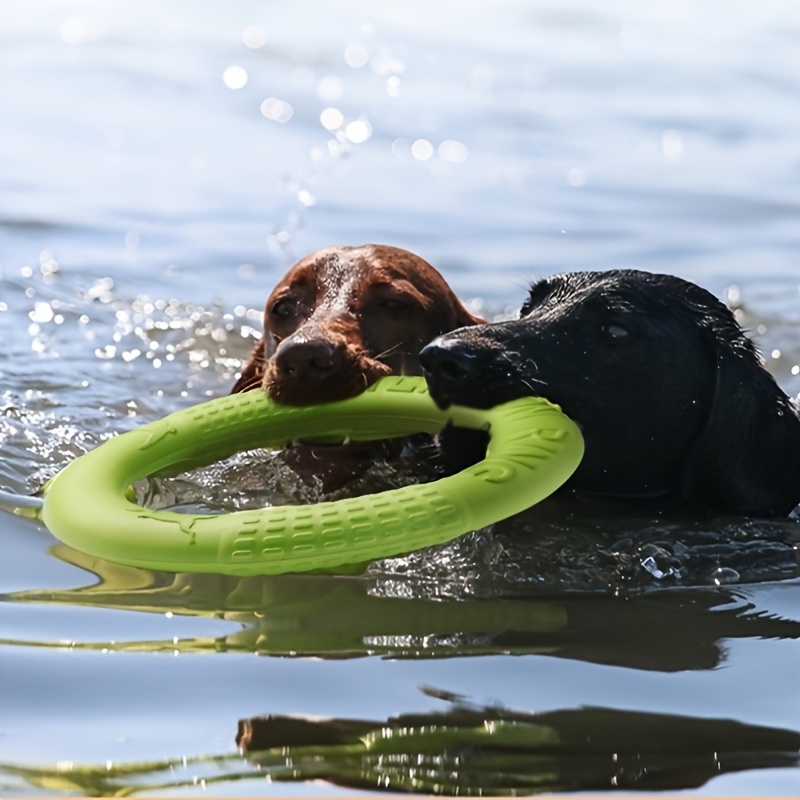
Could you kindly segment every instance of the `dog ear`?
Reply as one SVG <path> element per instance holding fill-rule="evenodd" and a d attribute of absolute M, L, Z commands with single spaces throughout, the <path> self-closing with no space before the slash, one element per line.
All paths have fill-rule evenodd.
<path fill-rule="evenodd" d="M 460 327 L 485 324 L 486 320 L 469 312 L 462 306 L 460 306 L 459 312 L 459 316 L 457 323 Z"/>
<path fill-rule="evenodd" d="M 757 350 L 741 329 L 732 314 L 720 303 L 720 313 L 707 314 L 704 321 L 709 335 L 709 347 L 716 375 L 706 424 L 692 447 L 682 475 L 682 488 L 685 499 L 707 506 L 728 508 L 745 514 L 775 516 L 787 516 L 800 500 L 800 416 L 790 400 L 763 366 Z"/>
<path fill-rule="evenodd" d="M 231 390 L 231 394 L 238 393 L 261 387 L 267 362 L 271 357 L 276 349 L 277 343 L 274 337 L 270 332 L 266 332 L 253 348 L 249 360 L 245 365 L 239 378 Z"/>
<path fill-rule="evenodd" d="M 458 298 L 454 296 L 451 303 L 450 318 L 446 321 L 446 325 L 442 326 L 442 333 L 449 332 L 458 328 L 483 324 L 487 321 L 471 313 L 463 305 Z"/>

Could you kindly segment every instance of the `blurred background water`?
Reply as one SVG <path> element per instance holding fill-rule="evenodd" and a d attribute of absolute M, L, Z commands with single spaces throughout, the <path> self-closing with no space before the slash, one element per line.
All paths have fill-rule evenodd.
<path fill-rule="evenodd" d="M 335 243 L 386 242 L 411 249 L 436 265 L 470 307 L 491 318 L 515 311 L 530 280 L 557 271 L 632 266 L 691 278 L 736 307 L 784 389 L 800 393 L 800 5 L 784 0 L 555 2 L 258 2 L 32 0 L 0 7 L 0 490 L 30 494 L 70 459 L 114 434 L 227 390 L 258 331 L 265 296 L 290 264 L 313 249 Z M 338 761 L 329 754 L 250 760 L 235 748 L 236 722 L 262 714 L 387 720 L 402 713 L 433 714 L 446 707 L 543 711 L 604 707 L 628 715 L 614 727 L 663 732 L 667 713 L 691 729 L 697 720 L 717 719 L 718 748 L 665 764 L 634 748 L 630 761 L 571 784 L 564 776 L 590 756 L 579 748 L 567 767 L 549 762 L 521 788 L 686 788 L 697 792 L 797 794 L 800 699 L 796 690 L 800 615 L 796 523 L 738 520 L 688 524 L 679 530 L 600 519 L 592 529 L 530 522 L 515 531 L 469 538 L 441 552 L 388 563 L 361 578 L 203 579 L 115 567 L 59 545 L 43 528 L 1 511 L 2 788 L 6 793 L 95 793 L 158 788 L 160 793 L 338 793 L 338 787 L 434 789 L 412 775 L 418 748 L 387 786 L 388 762 Z M 665 583 L 649 561 L 678 539 L 686 544 L 691 578 Z M 427 767 L 431 774 L 467 775 L 469 759 L 438 754 Z M 460 790 L 509 789 L 513 765 L 494 784 L 484 773 L 463 779 Z M 607 718 L 583 716 L 580 723 L 602 739 Z M 772 729 L 779 744 L 758 745 L 754 725 Z M 294 745 L 279 721 L 275 741 Z M 333 736 L 314 729 L 304 745 Z M 534 531 L 545 549 L 530 548 Z"/>

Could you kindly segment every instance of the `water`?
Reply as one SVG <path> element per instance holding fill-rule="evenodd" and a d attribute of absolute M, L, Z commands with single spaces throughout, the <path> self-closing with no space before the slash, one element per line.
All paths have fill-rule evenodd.
<path fill-rule="evenodd" d="M 386 242 L 409 248 L 434 263 L 475 311 L 498 318 L 518 307 L 528 281 L 553 271 L 628 266 L 677 274 L 700 283 L 741 311 L 772 372 L 789 393 L 800 393 L 800 104 L 800 10 L 782 2 L 634 2 L 380 3 L 34 2 L 0 7 L 0 490 L 31 494 L 72 457 L 123 431 L 227 390 L 256 333 L 268 289 L 295 259 L 328 243 Z M 340 794 L 353 788 L 439 791 L 666 788 L 716 794 L 796 794 L 800 785 L 797 675 L 800 599 L 796 520 L 661 520 L 538 509 L 444 548 L 375 565 L 362 577 L 287 576 L 271 579 L 174 576 L 113 565 L 71 550 L 34 523 L 2 512 L 2 749 L 0 785 L 7 794 L 99 794 L 130 788 L 162 794 Z M 265 490 L 247 455 L 168 487 L 149 487 L 169 500 L 233 508 Z M 258 756 L 237 750 L 237 729 L 258 733 L 252 745 L 287 747 Z M 292 492 L 291 476 L 272 470 L 272 491 Z M 586 735 L 608 747 L 591 750 Z"/>

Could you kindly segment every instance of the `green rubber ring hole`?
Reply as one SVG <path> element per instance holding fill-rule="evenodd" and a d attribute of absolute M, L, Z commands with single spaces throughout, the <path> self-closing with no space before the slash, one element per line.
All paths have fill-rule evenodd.
<path fill-rule="evenodd" d="M 432 402 L 422 377 L 384 377 L 358 397 L 316 407 L 277 406 L 258 391 L 226 396 L 183 410 L 108 441 L 68 465 L 45 486 L 41 520 L 58 539 L 86 553 L 126 565 L 173 572 L 219 573 L 240 576 L 326 570 L 398 555 L 445 542 L 518 513 L 547 497 L 569 478 L 583 457 L 583 441 L 577 426 L 555 406 L 540 398 L 521 398 L 486 411 L 455 406 L 443 412 Z M 438 432 L 450 419 L 459 426 L 489 430 L 490 438 L 486 459 L 459 473 L 439 480 L 360 497 L 302 506 L 278 506 L 219 515 L 194 515 L 146 509 L 128 500 L 125 492 L 136 481 L 163 470 L 210 463 L 245 449 L 284 445 L 294 439 L 327 436 L 364 440 Z"/>

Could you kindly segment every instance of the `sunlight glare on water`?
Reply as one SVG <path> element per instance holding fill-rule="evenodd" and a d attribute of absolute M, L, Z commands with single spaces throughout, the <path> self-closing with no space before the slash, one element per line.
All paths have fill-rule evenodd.
<path fill-rule="evenodd" d="M 293 3 L 30 0 L 0 8 L 0 493 L 31 495 L 73 458 L 120 433 L 227 391 L 260 337 L 265 298 L 292 262 L 325 245 L 383 242 L 411 249 L 437 267 L 469 308 L 491 320 L 515 317 L 529 282 L 554 272 L 627 266 L 675 274 L 702 284 L 735 311 L 783 388 L 800 395 L 800 114 L 800 9 L 779 0 L 506 2 Z M 0 792 L 16 795 L 131 793 L 332 794 L 386 788 L 427 793 L 646 790 L 793 794 L 798 775 L 796 664 L 800 625 L 798 520 L 624 518 L 539 508 L 453 543 L 372 564 L 359 576 L 310 575 L 239 579 L 130 569 L 69 549 L 29 519 L 2 514 L 2 656 Z M 208 514 L 324 499 L 319 479 L 300 480 L 286 453 L 250 451 L 176 477 L 156 476 L 135 486 L 140 502 Z M 405 463 L 370 462 L 360 485 L 400 486 L 421 476 Z M 237 747 L 236 731 L 265 718 L 271 748 L 264 757 Z M 564 759 L 541 747 L 535 730 L 563 736 Z"/>

